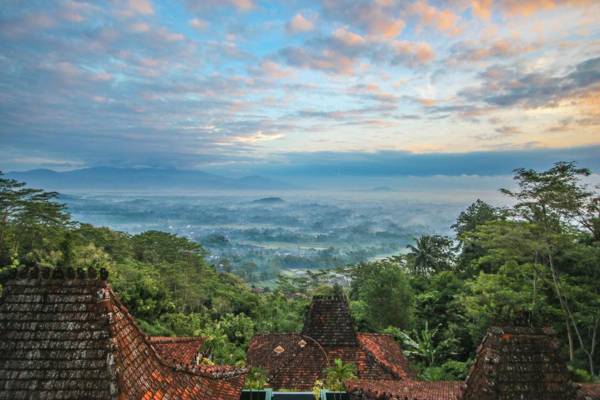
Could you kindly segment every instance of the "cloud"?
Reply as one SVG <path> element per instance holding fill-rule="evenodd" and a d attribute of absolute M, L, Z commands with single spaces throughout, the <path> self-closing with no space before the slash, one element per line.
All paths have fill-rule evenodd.
<path fill-rule="evenodd" d="M 198 30 L 202 30 L 206 28 L 208 25 L 208 23 L 204 20 L 198 18 L 194 18 L 190 20 L 189 21 L 189 25 L 193 28 Z"/>
<path fill-rule="evenodd" d="M 542 11 L 549 10 L 561 7 L 587 7 L 593 4 L 593 0 L 495 0 L 471 0 L 470 3 L 473 14 L 484 19 L 490 19 L 494 10 L 498 10 L 508 16 L 528 16 Z"/>
<path fill-rule="evenodd" d="M 143 33 L 141 32 L 146 32 L 150 31 L 150 25 L 147 23 L 142 22 L 138 22 L 130 25 L 130 30 L 134 32 Z"/>
<path fill-rule="evenodd" d="M 204 12 L 208 11 L 225 6 L 232 7 L 238 10 L 243 11 L 249 11 L 255 8 L 255 4 L 253 0 L 203 0 L 199 1 L 195 0 L 185 0 L 185 3 L 188 8 L 189 9 L 195 12 L 204 11 Z"/>
<path fill-rule="evenodd" d="M 298 13 L 286 24 L 286 28 L 289 33 L 295 33 L 308 32 L 314 30 L 314 23 L 310 20 L 306 18 L 300 13 Z"/>
<path fill-rule="evenodd" d="M 596 172 L 600 171 L 600 160 L 597 156 L 600 146 L 590 147 L 554 148 L 537 148 L 520 150 L 458 153 L 431 153 L 421 154 L 402 151 L 354 152 L 304 152 L 280 154 L 277 159 L 284 159 L 280 162 L 269 165 L 257 165 L 255 169 L 256 173 L 275 176 L 317 176 L 321 177 L 382 176 L 484 175 L 511 175 L 513 169 L 518 167 L 542 169 L 548 168 L 555 162 L 560 160 L 577 161 L 582 166 L 590 168 Z"/>
<path fill-rule="evenodd" d="M 454 44 L 450 49 L 451 54 L 448 60 L 451 64 L 460 64 L 484 61 L 495 59 L 505 59 L 509 57 L 522 55 L 535 50 L 539 46 L 529 43 L 525 43 L 515 38 L 503 38 L 494 40 L 490 42 L 477 42 L 472 40 L 460 41 Z"/>
<path fill-rule="evenodd" d="M 269 132 L 265 133 L 261 131 L 252 134 L 247 136 L 234 136 L 228 139 L 227 143 L 232 143 L 229 141 L 244 143 L 251 143 L 251 144 L 259 142 L 267 141 L 271 141 L 283 138 L 285 136 L 279 133 Z"/>
<path fill-rule="evenodd" d="M 338 28 L 333 32 L 332 37 L 342 43 L 346 46 L 362 46 L 367 42 L 365 38 L 358 34 L 349 31 L 343 28 Z"/>
<path fill-rule="evenodd" d="M 356 67 L 356 59 L 353 57 L 349 57 L 331 48 L 317 49 L 307 49 L 299 47 L 288 47 L 279 51 L 279 54 L 288 65 L 296 67 L 305 68 L 345 75 L 352 75 Z"/>
<path fill-rule="evenodd" d="M 390 1 L 366 1 L 360 0 L 356 1 L 352 0 L 322 0 L 322 5 L 323 11 L 326 16 L 335 20 L 339 20 L 368 34 L 385 38 L 395 38 L 402 32 L 406 24 Z"/>
<path fill-rule="evenodd" d="M 433 49 L 428 43 L 422 42 L 394 41 L 392 44 L 393 53 L 392 64 L 405 64 L 409 66 L 416 66 L 425 64 L 433 60 L 435 56 Z"/>
<path fill-rule="evenodd" d="M 417 42 L 402 40 L 381 40 L 377 37 L 360 35 L 345 28 L 340 27 L 333 31 L 331 35 L 308 40 L 302 47 L 287 47 L 280 50 L 279 55 L 287 64 L 296 67 L 312 69 L 336 74 L 351 75 L 362 69 L 366 68 L 369 63 L 375 65 L 401 65 L 411 68 L 422 66 L 431 62 L 435 57 L 433 48 L 427 42 Z"/>
<path fill-rule="evenodd" d="M 428 4 L 426 0 L 419 0 L 410 7 L 410 11 L 420 17 L 421 22 L 425 25 L 430 26 L 438 30 L 446 33 L 450 35 L 457 35 L 463 31 L 458 25 L 459 23 L 459 16 L 448 10 L 441 10 Z"/>
<path fill-rule="evenodd" d="M 124 0 L 118 3 L 120 7 L 117 12 L 120 16 L 131 17 L 139 15 L 150 15 L 154 14 L 154 8 L 152 2 L 149 0 Z"/>
<path fill-rule="evenodd" d="M 515 67 L 493 66 L 486 69 L 481 75 L 483 82 L 480 87 L 466 89 L 459 92 L 460 96 L 471 101 L 482 102 L 494 106 L 504 107 L 523 106 L 529 108 L 534 108 L 544 106 L 556 106 L 560 100 L 584 95 L 600 83 L 600 57 L 586 60 L 576 65 L 572 71 L 562 76 L 555 76 L 548 73 L 525 73 Z"/>

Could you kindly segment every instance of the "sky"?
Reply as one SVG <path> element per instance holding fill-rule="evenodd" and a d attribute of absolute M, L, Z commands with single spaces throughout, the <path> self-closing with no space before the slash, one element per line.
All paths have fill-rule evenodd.
<path fill-rule="evenodd" d="M 600 147 L 600 2 L 591 0 L 454 0 L 450 1 L 338 0 L 206 0 L 24 1 L 0 0 L 0 170 L 43 168 L 62 170 L 99 166 L 179 168 L 239 173 L 250 171 L 318 174 L 322 171 L 352 170 L 364 174 L 476 174 L 478 164 L 502 170 L 530 160 L 571 159 L 598 164 Z"/>

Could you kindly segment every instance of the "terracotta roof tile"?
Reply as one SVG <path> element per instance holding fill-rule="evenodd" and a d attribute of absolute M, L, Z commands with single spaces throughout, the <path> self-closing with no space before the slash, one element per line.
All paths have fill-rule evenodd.
<path fill-rule="evenodd" d="M 331 365 L 337 357 L 347 363 L 355 363 L 359 378 L 384 379 L 403 379 L 413 376 L 399 346 L 390 335 L 355 333 L 345 299 L 340 297 L 316 297 L 313 301 L 306 322 L 309 326 L 304 328 L 302 333 L 256 335 L 251 341 L 247 355 L 248 365 L 266 369 L 271 387 L 278 389 L 297 389 L 306 390 L 312 388 L 315 380 L 324 378 L 324 369 Z M 318 329 L 330 332 L 330 336 L 323 336 Z M 334 327 L 343 334 L 335 336 Z M 305 335 L 306 331 L 311 335 Z"/>
<path fill-rule="evenodd" d="M 351 399 L 388 400 L 458 400 L 460 397 L 461 382 L 450 382 L 444 381 L 430 382 L 410 380 L 398 381 L 400 380 L 355 380 L 346 383 L 347 390 L 351 395 Z"/>
<path fill-rule="evenodd" d="M 352 319 L 350 315 L 345 297 L 341 296 L 314 296 L 301 333 L 316 340 L 323 346 L 357 346 L 356 337 Z"/>
<path fill-rule="evenodd" d="M 200 355 L 200 351 L 204 343 L 204 339 L 200 337 L 174 337 L 154 336 L 149 338 L 151 344 L 158 352 L 164 360 L 170 360 L 173 362 L 185 365 L 194 366 L 198 364 L 198 356 Z"/>
<path fill-rule="evenodd" d="M 553 331 L 516 326 L 518 327 L 494 327 L 489 330 L 478 349 L 475 362 L 465 382 L 466 386 L 464 400 L 479 400 L 496 399 L 498 393 L 515 398 L 558 400 L 576 399 L 576 390 L 569 378 L 565 362 L 558 356 L 559 343 Z"/>
<path fill-rule="evenodd" d="M 362 348 L 372 355 L 377 362 L 393 373 L 394 377 L 400 379 L 409 379 L 414 378 L 414 374 L 411 369 L 408 361 L 405 357 L 399 345 L 391 335 L 367 333 L 358 333 L 357 337 Z"/>
<path fill-rule="evenodd" d="M 578 384 L 578 391 L 579 395 L 578 399 L 585 400 L 600 400 L 600 384 Z"/>
<path fill-rule="evenodd" d="M 39 271 L 33 269 L 28 272 L 19 271 L 19 278 L 7 281 L 0 299 L 0 399 L 28 399 L 37 398 L 58 399 L 209 399 L 238 400 L 244 378 L 244 371 L 227 368 L 190 368 L 174 361 L 164 360 L 137 326 L 129 313 L 104 280 L 95 279 L 95 271 L 74 273 L 67 271 L 65 279 L 58 273 L 49 278 L 46 271 L 42 276 Z"/>

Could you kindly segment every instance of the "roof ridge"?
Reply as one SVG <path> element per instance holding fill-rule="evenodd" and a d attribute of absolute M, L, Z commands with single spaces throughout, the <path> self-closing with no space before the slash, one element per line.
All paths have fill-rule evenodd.
<path fill-rule="evenodd" d="M 359 332 L 357 335 L 359 339 L 358 344 L 360 348 L 369 354 L 374 358 L 376 362 L 393 375 L 403 380 L 414 380 L 410 372 L 384 359 L 382 359 L 360 340 L 360 336 L 364 336 Z M 387 336 L 393 338 L 393 336 L 388 334 L 375 334 L 372 336 Z M 398 346 L 401 354 L 404 356 L 402 349 L 398 343 L 393 339 Z M 396 372 L 396 368 L 400 370 L 403 373 Z"/>
<path fill-rule="evenodd" d="M 236 377 L 247 373 L 247 368 L 238 368 L 226 366 L 203 366 L 194 367 L 176 362 L 176 360 L 168 359 L 164 358 L 157 350 L 147 335 L 143 332 L 125 306 L 109 285 L 107 285 L 110 297 L 123 314 L 136 330 L 141 334 L 141 338 L 150 349 L 159 362 L 164 366 L 178 371 L 200 376 L 210 379 L 219 379 Z M 210 367 L 217 371 L 207 371 Z"/>
<path fill-rule="evenodd" d="M 108 281 L 109 272 L 104 268 L 100 268 L 90 267 L 86 268 L 58 267 L 51 268 L 46 266 L 41 267 L 37 264 L 32 266 L 21 266 L 8 271 L 8 278 L 5 283 L 8 285 L 13 284 L 17 281 L 22 280 L 31 280 L 54 281 L 60 280 L 62 281 L 69 280 L 92 281 Z"/>

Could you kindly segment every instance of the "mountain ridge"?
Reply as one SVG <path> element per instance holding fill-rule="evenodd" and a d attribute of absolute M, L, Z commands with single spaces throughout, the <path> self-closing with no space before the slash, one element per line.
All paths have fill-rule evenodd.
<path fill-rule="evenodd" d="M 49 169 L 35 169 L 23 171 L 12 171 L 5 173 L 7 177 L 25 182 L 30 185 L 52 189 L 135 189 L 165 188 L 180 189 L 224 189 L 233 190 L 274 189 L 289 189 L 290 185 L 276 180 L 256 175 L 246 176 L 239 178 L 231 178 L 202 171 L 159 168 L 132 168 L 110 167 L 91 167 L 67 171 L 56 171 Z"/>

